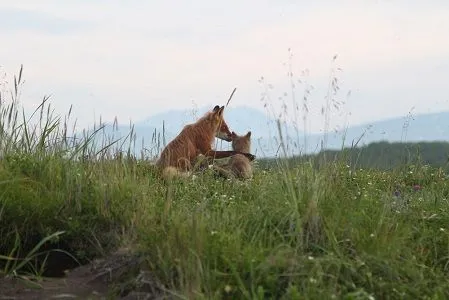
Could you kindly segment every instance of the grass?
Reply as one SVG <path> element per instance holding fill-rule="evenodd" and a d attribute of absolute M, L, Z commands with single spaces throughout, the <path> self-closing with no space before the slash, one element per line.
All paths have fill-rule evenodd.
<path fill-rule="evenodd" d="M 411 165 L 391 171 L 363 170 L 336 160 L 317 167 L 308 159 L 291 165 L 287 160 L 279 159 L 277 167 L 266 170 L 256 167 L 254 179 L 245 182 L 216 179 L 207 172 L 189 180 L 181 180 L 166 184 L 158 178 L 149 161 L 114 154 L 118 151 L 112 145 L 99 152 L 89 137 L 68 140 L 67 122 L 52 116 L 47 100 L 37 109 L 38 122 L 30 123 L 12 94 L 11 106 L 0 106 L 2 135 L 0 143 L 0 240 L 0 273 L 8 277 L 30 272 L 41 277 L 51 266 L 51 249 L 60 249 L 68 257 L 72 256 L 82 263 L 124 245 L 129 246 L 143 254 L 147 265 L 169 294 L 186 299 L 442 299 L 449 298 L 449 185 L 443 170 L 422 165 Z"/>

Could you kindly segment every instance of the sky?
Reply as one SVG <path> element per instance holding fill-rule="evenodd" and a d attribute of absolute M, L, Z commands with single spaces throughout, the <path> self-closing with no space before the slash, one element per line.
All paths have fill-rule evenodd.
<path fill-rule="evenodd" d="M 138 122 L 152 115 L 172 109 L 184 109 L 225 103 L 233 88 L 238 87 L 230 106 L 248 106 L 278 114 L 284 103 L 290 110 L 303 104 L 304 88 L 314 86 L 307 98 L 308 116 L 308 130 L 318 132 L 325 126 L 321 110 L 326 101 L 331 74 L 337 78 L 339 90 L 334 99 L 340 103 L 338 109 L 331 108 L 331 127 L 356 125 L 386 118 L 404 116 L 411 111 L 416 114 L 449 110 L 449 86 L 446 81 L 449 76 L 449 0 L 424 1 L 412 0 L 295 1 L 291 0 L 204 1 L 82 0 L 0 1 L 0 70 L 3 89 L 23 63 L 25 84 L 22 88 L 21 102 L 28 110 L 37 107 L 44 95 L 51 95 L 51 102 L 56 111 L 65 114 L 71 105 L 79 126 L 87 126 L 97 120 L 112 121 L 116 116 L 120 123 Z M 291 80 L 296 84 L 292 91 Z M 267 90 L 269 97 L 262 97 Z"/>

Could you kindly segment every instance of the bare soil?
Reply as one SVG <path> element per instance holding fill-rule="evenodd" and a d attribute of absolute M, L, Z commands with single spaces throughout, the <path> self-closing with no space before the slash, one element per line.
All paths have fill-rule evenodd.
<path fill-rule="evenodd" d="M 125 250 L 120 250 L 115 253 L 104 258 L 95 260 L 86 265 L 80 266 L 67 272 L 66 275 L 58 278 L 41 278 L 21 276 L 9 277 L 0 277 L 0 299 L 94 299 L 167 299 L 171 298 L 164 294 L 162 287 L 153 276 L 151 272 L 143 267 L 143 259 L 136 255 L 131 254 Z"/>

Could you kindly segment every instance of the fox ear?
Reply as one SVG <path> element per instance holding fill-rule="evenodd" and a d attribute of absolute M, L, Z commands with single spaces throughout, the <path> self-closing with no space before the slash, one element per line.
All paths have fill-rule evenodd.
<path fill-rule="evenodd" d="M 220 109 L 219 105 L 217 105 L 213 108 L 213 112 L 216 112 Z"/>
<path fill-rule="evenodd" d="M 223 106 L 219 108 L 218 111 L 218 115 L 222 116 L 221 115 L 223 114 L 224 110 L 224 106 Z"/>
<path fill-rule="evenodd" d="M 251 131 L 248 131 L 247 135 L 246 133 L 246 137 L 250 138 L 251 136 Z"/>

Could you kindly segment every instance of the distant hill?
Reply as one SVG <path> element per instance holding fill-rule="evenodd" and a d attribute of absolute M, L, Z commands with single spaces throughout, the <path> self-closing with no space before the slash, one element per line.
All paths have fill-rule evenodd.
<path fill-rule="evenodd" d="M 425 142 L 407 143 L 395 142 L 391 143 L 384 141 L 380 141 L 356 148 L 345 148 L 342 150 L 326 150 L 318 153 L 305 156 L 289 158 L 292 166 L 296 161 L 305 160 L 310 160 L 319 165 L 324 162 L 341 161 L 354 168 L 389 170 L 412 165 L 428 165 L 432 167 L 441 168 L 445 171 L 449 171 L 449 142 Z M 276 167 L 276 161 L 273 159 L 262 159 L 258 161 L 259 166 L 263 168 L 269 168 Z M 326 155 L 326 160 L 323 159 Z"/>
<path fill-rule="evenodd" d="M 344 146 L 349 146 L 361 139 L 357 145 L 361 146 L 380 141 L 396 142 L 443 141 L 449 140 L 449 112 L 417 115 L 410 119 L 403 117 L 373 122 L 351 127 L 344 131 L 328 132 L 328 140 L 326 149 L 340 149 Z M 146 153 L 155 155 L 161 148 L 178 134 L 184 125 L 192 122 L 211 108 L 204 107 L 199 109 L 195 116 L 191 110 L 173 110 L 151 116 L 134 124 L 135 149 L 136 153 L 142 149 L 142 145 L 147 149 Z M 259 157 L 274 157 L 279 149 L 278 131 L 276 121 L 270 118 L 262 111 L 254 108 L 242 107 L 229 107 L 225 112 L 225 117 L 231 129 L 241 134 L 251 130 L 253 139 L 253 151 Z M 303 132 L 294 130 L 293 126 L 284 125 L 282 127 L 284 136 L 288 140 L 289 154 L 310 153 L 315 153 L 321 150 L 322 134 L 312 134 L 307 137 L 308 148 L 304 150 L 303 139 Z M 117 138 L 126 136 L 130 130 L 130 125 L 119 125 L 114 131 L 111 124 L 105 127 L 105 134 L 111 137 Z M 218 142 L 218 147 L 225 150 L 231 148 L 228 142 Z M 345 138 L 343 143 L 344 133 Z"/>

